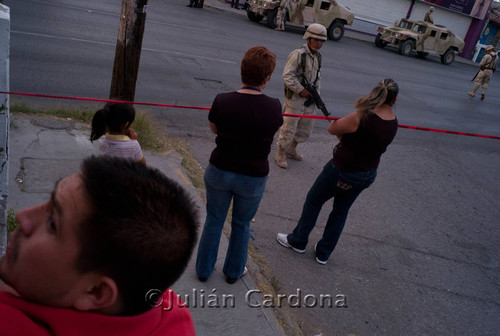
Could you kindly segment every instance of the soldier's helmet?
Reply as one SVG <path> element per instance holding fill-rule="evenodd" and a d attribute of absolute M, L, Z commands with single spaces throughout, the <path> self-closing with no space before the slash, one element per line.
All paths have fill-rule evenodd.
<path fill-rule="evenodd" d="M 430 7 L 429 10 L 431 13 L 434 11 L 434 7 Z"/>
<path fill-rule="evenodd" d="M 491 51 L 496 51 L 496 49 L 492 46 L 494 45 L 489 45 L 487 46 L 486 46 L 485 50 L 486 52 Z"/>
<path fill-rule="evenodd" d="M 327 39 L 327 32 L 326 28 L 322 25 L 317 23 L 312 23 L 314 24 L 309 25 L 303 37 L 303 39 L 315 38 L 319 40 L 326 41 Z"/>

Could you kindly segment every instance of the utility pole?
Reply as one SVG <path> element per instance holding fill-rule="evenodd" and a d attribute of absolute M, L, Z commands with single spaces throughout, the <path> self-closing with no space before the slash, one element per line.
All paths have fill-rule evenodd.
<path fill-rule="evenodd" d="M 110 94 L 110 99 L 134 101 L 136 83 L 138 71 L 144 30 L 146 17 L 147 0 L 122 0 L 122 5 L 115 56 Z"/>
<path fill-rule="evenodd" d="M 415 2 L 415 0 L 411 0 L 411 3 L 408 11 L 406 17 L 406 19 L 409 19 L 413 9 Z"/>

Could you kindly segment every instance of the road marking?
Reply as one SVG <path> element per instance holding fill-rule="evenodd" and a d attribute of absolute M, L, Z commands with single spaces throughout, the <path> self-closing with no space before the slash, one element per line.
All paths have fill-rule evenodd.
<path fill-rule="evenodd" d="M 78 38 L 68 37 L 64 37 L 52 35 L 36 33 L 17 31 L 14 30 L 10 33 L 19 34 L 32 36 L 39 37 L 43 37 L 55 39 L 69 40 L 72 41 L 88 43 L 114 46 L 117 44 L 108 42 L 92 40 Z M 238 64 L 238 62 L 231 61 L 217 58 L 213 58 L 199 55 L 188 54 L 180 52 L 171 51 L 148 48 L 143 47 L 142 50 L 151 52 L 167 54 L 184 57 L 185 58 L 203 59 L 213 61 L 229 64 Z"/>
<path fill-rule="evenodd" d="M 33 2 L 48 6 L 54 6 L 72 9 L 82 11 L 89 13 L 94 13 L 116 17 L 119 17 L 119 14 L 114 12 L 102 11 L 96 10 L 89 8 L 64 4 L 55 3 L 51 2 L 47 2 L 46 0 L 30 0 Z M 175 23 L 169 23 L 148 18 L 148 24 L 152 23 L 164 25 L 179 28 L 192 30 L 205 31 L 205 32 L 212 31 L 211 29 L 180 25 Z"/>

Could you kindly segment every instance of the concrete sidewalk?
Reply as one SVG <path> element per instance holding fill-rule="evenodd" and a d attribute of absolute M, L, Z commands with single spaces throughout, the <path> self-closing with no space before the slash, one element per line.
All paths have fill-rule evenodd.
<path fill-rule="evenodd" d="M 88 125 L 49 117 L 14 114 L 11 118 L 9 170 L 9 192 L 7 209 L 19 210 L 48 200 L 56 182 L 60 179 L 78 171 L 82 159 L 98 152 L 97 143 L 92 144 L 89 140 L 90 129 Z M 227 284 L 222 273 L 222 268 L 228 241 L 222 234 L 219 256 L 215 271 L 207 282 L 203 283 L 198 281 L 195 270 L 195 256 L 191 261 L 182 277 L 173 287 L 188 305 L 193 317 L 198 335 L 280 335 L 284 334 L 272 310 L 263 306 L 262 285 L 257 288 L 254 276 L 261 283 L 257 265 L 250 259 L 247 265 L 250 273 L 232 285 Z M 157 168 L 182 185 L 189 191 L 199 208 L 200 218 L 200 234 L 205 216 L 205 205 L 198 192 L 189 179 L 181 164 L 182 156 L 175 152 L 171 152 L 156 154 L 145 152 L 147 164 Z"/>

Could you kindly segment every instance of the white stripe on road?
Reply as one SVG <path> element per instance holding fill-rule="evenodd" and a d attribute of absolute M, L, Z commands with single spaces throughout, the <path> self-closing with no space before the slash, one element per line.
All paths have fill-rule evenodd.
<path fill-rule="evenodd" d="M 148 48 L 143 47 L 142 50 L 147 51 L 159 53 L 167 54 L 189 58 L 202 59 L 219 62 L 230 64 L 238 64 L 237 62 L 216 58 L 207 57 L 205 56 L 188 54 L 180 52 L 170 51 Z M 68 40 L 80 42 L 105 45 L 114 46 L 117 44 L 115 43 L 106 42 L 102 41 L 90 40 L 77 38 L 56 36 L 52 35 L 43 34 L 17 31 L 14 30 L 10 33 L 28 35 L 32 36 L 50 38 L 57 39 Z"/>

